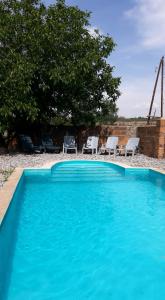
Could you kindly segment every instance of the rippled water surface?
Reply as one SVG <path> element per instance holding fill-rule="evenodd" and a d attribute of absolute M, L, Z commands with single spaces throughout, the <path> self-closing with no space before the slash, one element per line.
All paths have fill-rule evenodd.
<path fill-rule="evenodd" d="M 0 299 L 7 300 L 83 300 L 87 299 L 98 300 L 165 300 L 165 201 L 164 178 L 148 172 L 129 172 L 125 174 L 123 170 L 101 163 L 82 163 L 68 164 L 64 163 L 53 169 L 51 175 L 47 172 L 27 174 L 21 187 L 14 199 L 9 211 L 0 230 L 0 247 L 8 249 L 6 254 L 1 250 L 1 258 L 3 262 L 1 266 L 0 278 L 2 283 Z"/>

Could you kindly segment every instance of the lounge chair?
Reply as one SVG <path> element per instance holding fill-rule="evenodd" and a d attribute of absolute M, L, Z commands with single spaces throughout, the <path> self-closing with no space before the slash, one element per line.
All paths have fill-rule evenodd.
<path fill-rule="evenodd" d="M 34 145 L 30 136 L 25 135 L 21 135 L 19 136 L 20 138 L 21 144 L 23 152 L 28 153 L 43 153 L 44 151 L 44 149 L 42 145 Z"/>
<path fill-rule="evenodd" d="M 98 146 L 98 142 L 99 138 L 95 136 L 89 136 L 87 140 L 86 144 L 84 144 L 82 149 L 82 153 L 84 153 L 84 151 L 91 151 L 92 153 L 92 155 L 95 151 L 97 155 Z"/>
<path fill-rule="evenodd" d="M 117 148 L 118 142 L 118 137 L 114 136 L 110 136 L 112 137 L 108 137 L 106 144 L 101 146 L 100 151 L 100 153 L 107 151 L 109 154 L 109 156 L 112 152 L 114 155 L 115 157 L 116 155 Z"/>
<path fill-rule="evenodd" d="M 77 145 L 75 141 L 75 137 L 73 136 L 64 136 L 63 151 L 63 153 L 67 153 L 68 150 L 74 150 L 77 155 Z"/>
<path fill-rule="evenodd" d="M 56 145 L 54 145 L 52 138 L 49 136 L 44 136 L 42 139 L 42 145 L 44 146 L 45 150 L 45 152 L 52 153 L 60 153 L 60 148 L 61 150 L 60 146 Z"/>
<path fill-rule="evenodd" d="M 131 153 L 133 157 L 134 155 L 138 149 L 138 145 L 139 145 L 140 138 L 130 138 L 127 143 L 125 147 L 125 155 L 126 157 L 128 153 Z"/>

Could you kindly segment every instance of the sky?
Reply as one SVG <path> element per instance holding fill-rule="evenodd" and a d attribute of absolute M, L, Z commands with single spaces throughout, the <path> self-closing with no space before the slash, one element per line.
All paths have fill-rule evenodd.
<path fill-rule="evenodd" d="M 132 117 L 147 116 L 148 114 L 151 98 L 156 76 L 156 70 L 159 64 L 160 59 L 165 53 L 165 0 L 66 0 L 66 4 L 71 5 L 76 5 L 80 8 L 91 12 L 91 27 L 99 29 L 101 33 L 110 35 L 117 45 L 116 49 L 109 57 L 108 62 L 115 67 L 114 76 L 121 76 L 122 83 L 120 87 L 121 95 L 117 103 L 119 109 L 118 116 Z M 160 81 L 158 87 L 153 110 L 158 117 L 160 114 Z M 46 4 L 52 4 L 56 1 L 50 0 L 45 0 Z"/>

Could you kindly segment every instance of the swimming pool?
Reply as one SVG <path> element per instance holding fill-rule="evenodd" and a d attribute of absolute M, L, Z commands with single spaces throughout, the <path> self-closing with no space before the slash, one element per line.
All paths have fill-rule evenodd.
<path fill-rule="evenodd" d="M 70 300 L 76 299 L 107 300 L 165 300 L 165 176 L 147 169 L 125 169 L 116 165 L 100 162 L 71 161 L 59 163 L 49 170 L 25 170 L 6 215 L 0 228 L 0 300 L 61 300 L 65 299 Z"/>

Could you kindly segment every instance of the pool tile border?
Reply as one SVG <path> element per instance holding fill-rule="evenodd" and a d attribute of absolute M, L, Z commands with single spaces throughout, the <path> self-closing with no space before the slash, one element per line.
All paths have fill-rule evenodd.
<path fill-rule="evenodd" d="M 67 162 L 72 160 L 62 160 L 58 161 L 53 161 L 46 164 L 40 167 L 26 168 L 15 168 L 15 169 L 3 186 L 0 190 L 0 226 L 9 206 L 17 187 L 17 186 L 24 171 L 25 170 L 32 169 L 30 170 L 37 169 L 41 169 L 39 170 L 46 169 L 50 169 L 56 164 L 62 162 Z M 119 166 L 126 169 L 148 169 L 157 173 L 165 175 L 165 170 L 163 170 L 155 168 L 137 167 L 131 166 L 121 163 L 111 161 L 101 160 L 85 160 L 88 161 L 94 161 L 111 163 L 111 164 Z"/>

